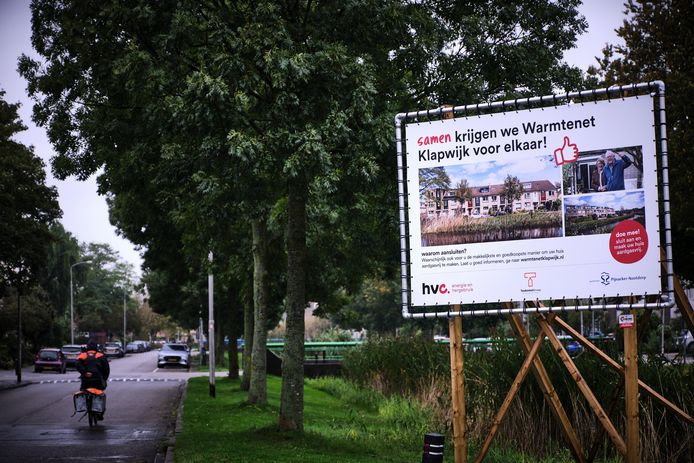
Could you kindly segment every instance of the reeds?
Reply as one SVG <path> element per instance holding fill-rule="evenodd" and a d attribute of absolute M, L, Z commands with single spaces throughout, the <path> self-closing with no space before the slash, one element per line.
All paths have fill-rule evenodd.
<path fill-rule="evenodd" d="M 462 215 L 450 217 L 428 218 L 422 220 L 421 229 L 422 234 L 431 233 L 450 233 L 463 234 L 494 233 L 504 230 L 561 227 L 562 223 L 561 211 L 544 211 L 546 212 L 518 213 L 493 217 L 482 217 L 476 218 Z"/>
<path fill-rule="evenodd" d="M 431 411 L 433 429 L 451 429 L 449 352 L 447 345 L 437 344 L 419 337 L 373 339 L 346 355 L 343 366 L 347 378 L 361 386 L 373 387 L 385 396 L 407 397 Z M 465 377 L 468 436 L 473 444 L 483 440 L 525 356 L 515 342 L 498 341 L 492 351 L 465 352 Z M 560 454 L 566 449 L 563 436 L 533 376 L 529 374 L 499 431 L 495 443 L 502 448 L 516 449 L 541 457 Z M 693 461 L 694 449 L 694 427 L 683 422 L 662 407 L 640 395 L 642 461 L 667 462 Z M 600 425 L 555 353 L 546 344 L 539 354 L 585 451 L 589 452 L 598 434 Z M 639 377 L 692 415 L 694 411 L 694 366 L 665 364 L 655 356 L 649 356 L 639 367 Z M 584 354 L 574 359 L 581 373 L 619 430 L 624 435 L 624 399 L 621 377 L 593 356 Z M 606 436 L 598 438 L 597 459 L 604 461 L 618 458 L 618 454 Z M 616 396 L 614 409 L 610 412 L 610 400 Z M 618 357 L 617 348 L 611 355 Z"/>

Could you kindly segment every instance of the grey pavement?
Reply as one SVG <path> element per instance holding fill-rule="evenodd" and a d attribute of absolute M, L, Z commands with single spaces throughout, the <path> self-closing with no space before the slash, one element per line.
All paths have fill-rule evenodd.
<path fill-rule="evenodd" d="M 23 383 L 17 387 L 14 370 L 0 370 L 0 449 L 0 462 L 48 461 L 53 462 L 91 461 L 156 462 L 172 461 L 173 455 L 168 449 L 174 444 L 176 418 L 180 411 L 181 399 L 188 378 L 208 374 L 175 369 L 160 369 L 156 367 L 157 351 L 153 351 L 110 360 L 111 374 L 107 391 L 107 410 L 105 419 L 96 428 L 90 428 L 85 418 L 81 420 L 79 415 L 73 416 L 72 394 L 79 388 L 79 374 L 73 369 L 64 374 L 53 372 L 34 373 L 30 366 L 22 370 Z"/>
<path fill-rule="evenodd" d="M 53 372 L 35 373 L 30 365 L 22 369 L 22 383 L 17 384 L 14 370 L 0 370 L 0 449 L 0 463 L 33 461 L 68 462 L 76 461 L 157 462 L 172 463 L 176 429 L 181 430 L 182 399 L 188 378 L 196 376 L 208 376 L 208 373 L 175 369 L 161 369 L 156 366 L 156 351 L 130 355 L 122 359 L 110 359 L 111 373 L 107 390 L 107 406 L 106 419 L 95 428 L 89 428 L 87 421 L 73 415 L 72 395 L 79 387 L 79 374 L 72 368 L 64 374 Z M 227 376 L 227 371 L 217 372 L 218 377 Z"/>

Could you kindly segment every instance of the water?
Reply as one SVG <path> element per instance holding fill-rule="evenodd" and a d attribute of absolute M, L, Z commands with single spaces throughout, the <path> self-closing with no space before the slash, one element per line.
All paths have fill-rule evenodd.
<path fill-rule="evenodd" d="M 519 240 L 562 237 L 563 235 L 561 226 L 549 227 L 522 229 L 505 229 L 492 232 L 488 232 L 468 233 L 464 234 L 458 233 L 430 233 L 422 234 L 422 246 L 434 246 L 464 244 L 499 241 Z"/>

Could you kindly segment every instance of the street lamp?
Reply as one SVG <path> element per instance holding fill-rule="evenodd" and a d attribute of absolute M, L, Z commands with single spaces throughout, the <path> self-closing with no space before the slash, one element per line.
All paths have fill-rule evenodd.
<path fill-rule="evenodd" d="M 123 294 L 123 344 L 122 349 L 123 347 L 123 352 L 125 352 L 126 344 L 127 344 L 126 325 L 127 310 L 126 299 L 126 286 L 124 281 Z"/>
<path fill-rule="evenodd" d="M 71 330 L 71 344 L 74 344 L 74 313 L 73 292 L 73 281 L 72 270 L 75 266 L 83 264 L 88 264 L 92 261 L 82 261 L 72 264 L 70 267 L 70 308 Z"/>

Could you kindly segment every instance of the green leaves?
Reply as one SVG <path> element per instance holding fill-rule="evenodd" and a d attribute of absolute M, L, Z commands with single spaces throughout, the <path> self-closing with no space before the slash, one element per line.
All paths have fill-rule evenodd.
<path fill-rule="evenodd" d="M 0 91 L 0 296 L 10 287 L 23 287 L 36 280 L 46 257 L 46 248 L 52 239 L 49 226 L 62 215 L 57 199 L 57 189 L 45 185 L 45 175 L 43 161 L 33 153 L 33 148 L 16 142 L 12 138 L 16 133 L 25 129 L 17 113 L 18 104 L 8 104 L 4 99 L 4 91 Z"/>

